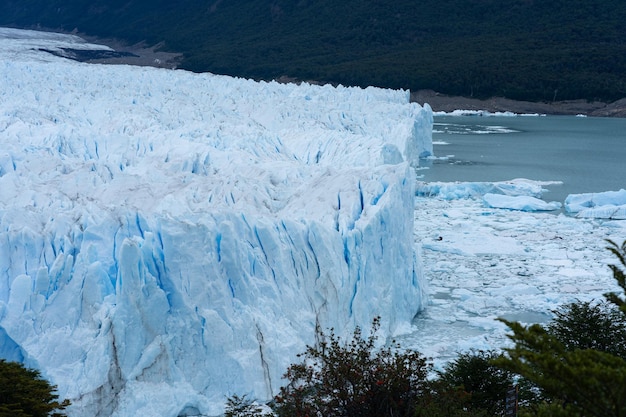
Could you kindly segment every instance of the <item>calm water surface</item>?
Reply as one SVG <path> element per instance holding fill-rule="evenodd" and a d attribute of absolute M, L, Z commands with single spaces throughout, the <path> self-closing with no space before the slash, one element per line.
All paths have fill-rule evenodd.
<path fill-rule="evenodd" d="M 560 181 L 564 184 L 545 186 L 549 191 L 542 196 L 546 200 L 564 201 L 568 194 L 617 190 L 626 187 L 626 118 L 591 118 L 568 116 L 516 117 L 496 116 L 490 117 L 468 116 L 435 116 L 433 137 L 434 152 L 437 157 L 450 157 L 423 163 L 428 169 L 418 171 L 422 181 L 504 181 L 516 178 L 523 178 L 542 181 Z"/>

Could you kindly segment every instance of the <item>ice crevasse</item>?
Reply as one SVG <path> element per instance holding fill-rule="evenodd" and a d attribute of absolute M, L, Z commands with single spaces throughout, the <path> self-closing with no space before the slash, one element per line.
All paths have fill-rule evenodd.
<path fill-rule="evenodd" d="M 69 415 L 120 416 L 152 415 L 167 416 L 220 414 L 225 396 L 236 393 L 269 400 L 282 384 L 281 375 L 305 345 L 313 343 L 316 325 L 348 335 L 356 325 L 368 328 L 374 315 L 381 315 L 387 336 L 405 328 L 424 303 L 420 264 L 413 242 L 415 167 L 420 157 L 431 153 L 432 111 L 409 101 L 408 91 L 269 83 L 162 69 L 80 64 L 30 49 L 28 54 L 6 54 L 6 39 L 0 45 L 0 357 L 36 367 L 57 386 L 61 397 L 73 400 Z"/>

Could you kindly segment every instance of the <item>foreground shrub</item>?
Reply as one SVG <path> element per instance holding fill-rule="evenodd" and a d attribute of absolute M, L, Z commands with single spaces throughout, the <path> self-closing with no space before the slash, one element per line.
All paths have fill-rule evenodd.
<path fill-rule="evenodd" d="M 461 387 L 452 387 L 447 383 L 439 379 L 435 379 L 428 383 L 428 389 L 417 401 L 415 405 L 415 412 L 414 417 L 488 417 L 492 416 L 484 410 L 476 408 L 472 405 L 472 395 L 466 391 Z"/>
<path fill-rule="evenodd" d="M 275 399 L 275 411 L 280 416 L 317 416 L 356 417 L 413 416 L 416 401 L 427 389 L 426 377 L 431 367 L 418 351 L 400 351 L 397 344 L 376 350 L 377 332 L 380 326 L 380 318 L 375 318 L 373 322 L 370 335 L 364 339 L 360 328 L 356 328 L 350 341 L 343 341 L 332 332 L 328 335 L 319 330 L 318 346 L 308 346 L 304 354 L 299 355 L 303 361 L 288 368 L 285 377 L 289 382 Z"/>
<path fill-rule="evenodd" d="M 514 384 L 514 374 L 495 365 L 492 361 L 501 355 L 493 351 L 472 350 L 466 353 L 459 354 L 457 358 L 446 365 L 443 371 L 438 372 L 439 378 L 449 393 L 456 388 L 465 391 L 468 395 L 467 406 L 475 410 L 483 410 L 489 415 L 499 415 L 505 411 L 505 398 L 508 387 Z"/>
<path fill-rule="evenodd" d="M 621 312 L 618 307 L 611 303 L 606 302 L 581 302 L 568 304 L 554 311 L 555 317 L 548 325 L 546 330 L 564 345 L 566 350 L 571 351 L 578 349 L 593 349 L 611 354 L 626 359 L 626 315 Z"/>

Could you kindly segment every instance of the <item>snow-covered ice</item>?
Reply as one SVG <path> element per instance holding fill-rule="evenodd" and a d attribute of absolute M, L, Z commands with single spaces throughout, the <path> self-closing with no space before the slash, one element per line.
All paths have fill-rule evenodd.
<path fill-rule="evenodd" d="M 413 239 L 415 172 L 420 157 L 431 155 L 432 111 L 409 101 L 408 91 L 265 83 L 220 76 L 150 68 L 91 65 L 68 61 L 39 49 L 88 47 L 77 37 L 1 29 L 0 40 L 0 356 L 38 368 L 59 387 L 59 396 L 73 400 L 71 415 L 118 416 L 219 414 L 226 395 L 237 393 L 268 400 L 280 388 L 282 374 L 306 344 L 313 343 L 316 325 L 349 334 L 356 324 L 368 328 L 373 317 L 380 314 L 386 335 L 406 331 L 424 299 L 421 265 Z"/>

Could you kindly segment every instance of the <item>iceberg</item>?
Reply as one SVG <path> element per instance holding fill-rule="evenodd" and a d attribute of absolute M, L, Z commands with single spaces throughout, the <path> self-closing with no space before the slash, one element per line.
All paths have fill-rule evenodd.
<path fill-rule="evenodd" d="M 626 190 L 622 189 L 618 191 L 610 191 L 594 193 L 570 194 L 565 201 L 565 208 L 568 213 L 576 215 L 576 217 L 587 218 L 596 218 L 620 220 L 626 219 Z"/>
<path fill-rule="evenodd" d="M 555 201 L 551 202 L 547 202 L 535 197 L 527 196 L 511 196 L 488 193 L 483 196 L 483 201 L 486 206 L 492 208 L 497 208 L 532 212 L 533 211 L 550 211 L 559 210 L 561 207 L 561 203 Z"/>
<path fill-rule="evenodd" d="M 69 415 L 117 416 L 156 415 L 167 417 L 221 414 L 226 395 L 245 394 L 265 401 L 278 391 L 285 368 L 314 340 L 316 328 L 334 328 L 337 334 L 349 334 L 357 325 L 367 329 L 373 317 L 380 314 L 384 335 L 403 332 L 425 302 L 421 266 L 413 235 L 415 170 L 420 158 L 432 155 L 432 110 L 409 102 L 408 91 L 283 84 L 151 68 L 81 64 L 41 51 L 81 43 L 81 38 L 2 29 L 0 33 L 0 350 L 0 356 L 39 369 L 72 404 Z"/>
<path fill-rule="evenodd" d="M 543 186 L 554 184 L 560 184 L 560 181 L 538 181 L 521 178 L 517 178 L 509 181 L 487 182 L 418 182 L 416 188 L 416 195 L 419 197 L 434 197 L 445 200 L 452 200 L 473 198 L 474 199 L 485 196 L 487 194 L 498 195 L 512 197 L 533 197 L 539 199 L 546 190 Z"/>
<path fill-rule="evenodd" d="M 560 202 L 549 202 L 539 199 L 545 190 L 543 185 L 559 184 L 559 181 L 535 181 L 521 178 L 508 181 L 490 182 L 418 182 L 416 188 L 416 197 L 432 197 L 443 200 L 476 199 L 481 199 L 485 207 L 533 212 L 538 211 L 550 211 L 559 210 L 562 206 Z"/>
<path fill-rule="evenodd" d="M 440 111 L 434 112 L 434 116 L 461 116 L 494 117 L 506 117 L 529 116 L 534 117 L 541 116 L 545 116 L 545 114 L 533 113 L 516 113 L 509 111 L 497 111 L 493 112 L 485 110 L 468 110 L 459 109 L 448 112 L 444 111 Z"/>

